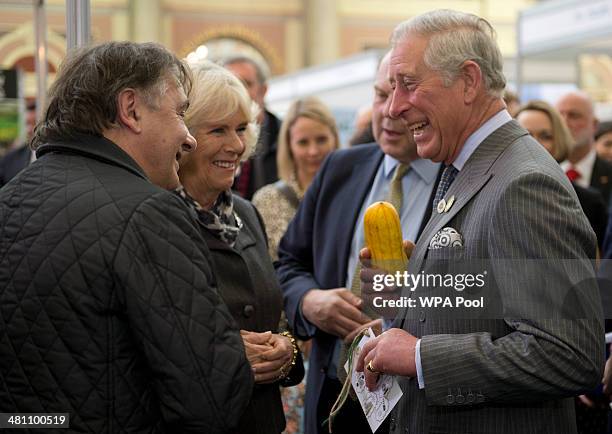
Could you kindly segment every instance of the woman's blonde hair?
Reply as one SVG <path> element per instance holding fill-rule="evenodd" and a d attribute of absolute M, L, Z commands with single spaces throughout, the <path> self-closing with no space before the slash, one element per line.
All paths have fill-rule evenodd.
<path fill-rule="evenodd" d="M 252 101 L 242 82 L 229 71 L 222 67 L 209 61 L 203 61 L 189 65 L 193 75 L 193 83 L 189 98 L 190 104 L 185 116 L 185 123 L 194 137 L 198 130 L 205 125 L 222 122 L 238 112 L 242 113 L 246 118 L 248 123 L 245 133 L 245 151 L 241 158 L 243 161 L 249 158 L 255 150 L 259 132 L 259 127 L 256 121 L 259 112 L 259 108 L 256 103 Z"/>
<path fill-rule="evenodd" d="M 552 134 L 553 138 L 552 143 L 552 149 L 550 153 L 557 162 L 564 161 L 567 157 L 574 144 L 574 140 L 560 113 L 552 106 L 546 102 L 541 100 L 532 100 L 520 107 L 515 116 L 516 118 L 522 112 L 530 110 L 542 112 L 550 119 L 552 127 Z"/>
<path fill-rule="evenodd" d="M 290 129 L 299 117 L 304 117 L 319 122 L 327 126 L 331 131 L 335 141 L 334 149 L 337 149 L 339 145 L 339 137 L 336 122 L 329 108 L 316 97 L 308 97 L 294 101 L 285 116 L 280 129 L 278 142 L 277 161 L 277 166 L 279 178 L 287 182 L 296 174 L 296 170 L 295 163 L 290 148 Z"/>

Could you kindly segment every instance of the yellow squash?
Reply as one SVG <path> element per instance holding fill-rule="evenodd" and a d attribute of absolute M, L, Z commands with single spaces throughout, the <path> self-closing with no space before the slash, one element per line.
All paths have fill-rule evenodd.
<path fill-rule="evenodd" d="M 393 205 L 388 202 L 380 201 L 368 207 L 365 213 L 364 222 L 365 242 L 371 253 L 372 257 L 372 265 L 389 273 L 402 272 L 406 270 L 408 260 L 403 247 L 401 226 L 398 214 Z"/>

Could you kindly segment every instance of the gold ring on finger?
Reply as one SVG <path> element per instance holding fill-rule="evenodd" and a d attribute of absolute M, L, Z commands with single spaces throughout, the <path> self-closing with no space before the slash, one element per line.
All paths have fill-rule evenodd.
<path fill-rule="evenodd" d="M 376 370 L 373 366 L 372 361 L 371 359 L 367 364 L 366 369 L 372 373 L 376 374 L 380 374 L 381 372 Z"/>

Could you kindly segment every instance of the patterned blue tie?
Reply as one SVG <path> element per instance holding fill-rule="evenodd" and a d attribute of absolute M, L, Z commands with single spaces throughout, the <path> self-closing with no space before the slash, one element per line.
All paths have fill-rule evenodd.
<path fill-rule="evenodd" d="M 458 170 L 451 164 L 445 168 L 442 174 L 435 196 L 433 203 L 433 212 L 435 213 L 437 209 L 438 204 L 443 198 L 450 186 L 454 180 L 458 172 Z"/>

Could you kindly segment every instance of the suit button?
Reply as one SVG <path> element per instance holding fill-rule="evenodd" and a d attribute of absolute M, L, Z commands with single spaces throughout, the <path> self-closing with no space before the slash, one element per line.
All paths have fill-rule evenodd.
<path fill-rule="evenodd" d="M 467 403 L 473 403 L 475 401 L 475 397 L 473 393 L 472 392 L 468 393 L 468 394 L 466 399 Z"/>
<path fill-rule="evenodd" d="M 253 305 L 246 305 L 243 309 L 243 313 L 244 317 L 248 318 L 252 316 L 255 310 L 255 309 Z"/>
<path fill-rule="evenodd" d="M 457 404 L 463 404 L 465 402 L 465 398 L 464 395 L 460 394 L 458 396 L 457 394 L 456 400 Z"/>
<path fill-rule="evenodd" d="M 452 405 L 453 403 L 454 405 L 455 400 L 454 396 L 452 394 L 448 394 L 450 395 L 447 395 L 447 403 Z"/>
<path fill-rule="evenodd" d="M 426 316 L 425 311 L 420 311 L 420 315 L 419 320 L 421 322 L 425 322 Z"/>

